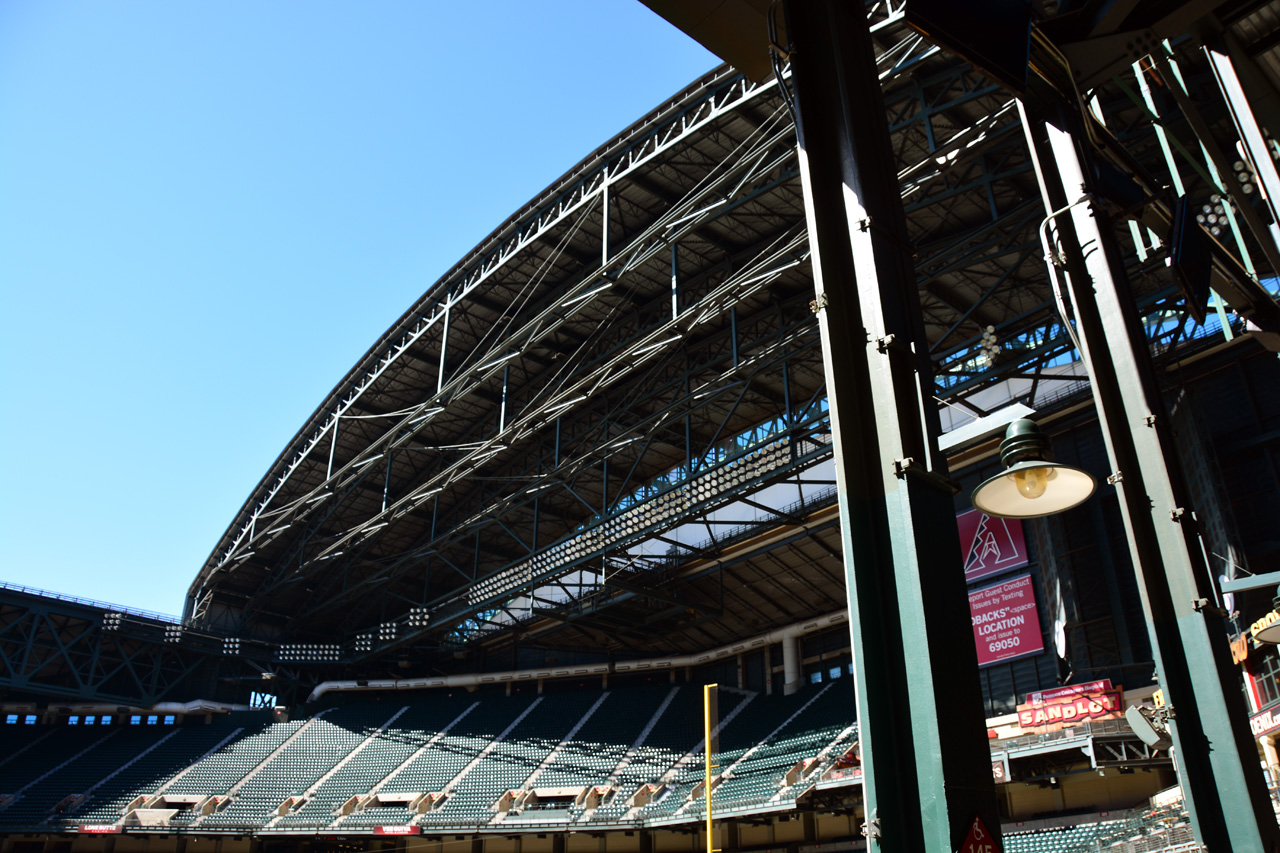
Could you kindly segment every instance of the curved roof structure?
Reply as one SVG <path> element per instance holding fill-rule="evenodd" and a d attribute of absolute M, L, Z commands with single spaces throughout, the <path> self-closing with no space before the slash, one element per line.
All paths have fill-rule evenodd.
<path fill-rule="evenodd" d="M 793 123 L 776 81 L 756 85 L 724 66 L 703 77 L 598 149 L 494 231 L 406 311 L 323 401 L 254 489 L 190 587 L 187 617 L 194 626 L 269 642 L 325 644 L 357 658 L 406 648 L 457 650 L 476 638 L 540 636 L 619 653 L 638 642 L 671 652 L 701 648 L 825 613 L 844 604 L 829 459 L 824 387 Z M 977 71 L 914 35 L 893 10 L 876 7 L 875 31 L 887 111 L 894 146 L 940 401 L 982 415 L 992 395 L 1035 404 L 1078 382 L 1045 269 L 1037 230 L 1044 214 L 1013 99 Z M 1135 81 L 1100 91 L 1099 109 L 1130 156 L 1159 170 L 1162 155 Z M 1169 278 L 1149 245 L 1129 258 L 1144 304 L 1168 310 Z M 1191 174 L 1192 191 L 1208 195 L 1208 184 Z M 1198 333 L 1175 323 L 1172 341 Z"/>

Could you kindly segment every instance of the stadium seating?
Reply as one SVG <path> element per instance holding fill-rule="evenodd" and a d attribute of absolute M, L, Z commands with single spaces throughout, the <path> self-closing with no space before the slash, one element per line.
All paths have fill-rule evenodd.
<path fill-rule="evenodd" d="M 23 794 L 0 813 L 0 828 L 117 822 L 132 805 L 163 810 L 170 827 L 212 832 L 254 828 L 364 830 L 377 826 L 415 823 L 425 827 L 475 827 L 506 820 L 516 823 L 589 823 L 594 826 L 687 819 L 702 812 L 702 800 L 689 795 L 702 780 L 703 711 L 700 685 L 665 684 L 507 696 L 496 693 L 400 693 L 382 697 L 329 697 L 333 705 L 288 723 L 273 723 L 265 712 L 240 712 L 176 726 L 63 727 L 41 748 L 37 762 L 0 762 L 0 792 Z M 828 764 L 847 747 L 832 745 L 851 730 L 852 688 L 847 680 L 808 686 L 790 697 L 721 689 L 719 752 L 714 758 L 723 777 L 713 796 L 716 810 L 769 808 L 792 800 L 804 785 L 788 786 L 785 776 L 795 765 L 827 751 Z M 16 744 L 47 733 L 46 727 L 0 730 Z M 652 802 L 635 807 L 630 799 L 639 787 L 651 784 L 662 789 Z M 421 804 L 422 795 L 444 793 L 443 801 L 430 808 Z M 597 787 L 614 793 L 585 800 L 576 794 Z M 507 812 L 494 806 L 510 790 Z M 205 797 L 227 797 L 216 809 Z M 83 802 L 66 800 L 71 794 L 88 794 Z"/>
<path fill-rule="evenodd" d="M 245 778 L 230 805 L 221 811 L 203 818 L 201 825 L 233 825 L 260 826 L 271 821 L 277 807 L 288 797 L 304 795 L 309 787 L 364 740 L 363 730 L 368 725 L 369 709 L 358 706 L 306 721 L 296 729 L 296 735 L 265 763 Z"/>
<path fill-rule="evenodd" d="M 257 725 L 246 726 L 245 731 L 222 749 L 203 759 L 162 787 L 163 792 L 170 794 L 223 794 L 228 792 L 244 777 L 252 771 L 289 737 L 303 725 L 306 721 L 272 724 L 263 713 Z"/>
<path fill-rule="evenodd" d="M 397 693 L 381 699 L 339 697 L 333 706 L 289 723 L 273 723 L 265 712 L 240 712 L 174 726 L 16 726 L 0 730 L 0 741 L 9 750 L 0 761 L 0 793 L 20 795 L 0 812 L 0 832 L 119 822 L 130 807 L 159 796 L 175 798 L 159 806 L 171 828 L 198 832 L 320 830 L 366 832 L 381 826 L 416 824 L 427 830 L 472 829 L 506 820 L 515 828 L 587 825 L 598 828 L 696 820 L 704 814 L 705 800 L 690 795 L 704 780 L 702 691 L 698 685 L 665 684 L 532 695 Z M 787 807 L 856 741 L 851 679 L 808 685 L 790 697 L 722 689 L 713 809 L 720 815 Z M 1178 809 L 1136 813 L 1125 821 L 1098 822 L 1006 834 L 1008 853 L 1082 853 L 1100 848 L 1126 853 L 1146 853 L 1191 836 L 1184 814 Z M 635 807 L 631 796 L 646 783 L 662 787 L 654 801 Z M 602 801 L 575 802 L 575 794 L 596 786 L 616 792 Z M 422 803 L 422 795 L 444 793 L 444 801 L 432 809 Z M 506 812 L 493 808 L 506 791 L 516 792 Z M 229 795 L 225 807 L 212 809 L 205 797 Z M 806 772 L 787 777 L 800 763 L 819 758 Z M 41 749 L 22 752 L 39 737 Z"/>
<path fill-rule="evenodd" d="M 324 825 L 333 820 L 335 809 L 352 797 L 368 793 L 423 747 L 432 734 L 443 729 L 474 703 L 460 699 L 403 705 L 396 703 L 380 703 L 378 712 L 370 716 L 363 732 L 368 738 L 352 757 L 312 791 L 301 808 L 279 819 L 278 825 L 283 827 Z M 394 715 L 394 725 L 380 731 L 376 727 L 387 723 Z"/>
<path fill-rule="evenodd" d="M 153 792 L 161 786 L 162 782 L 197 761 L 224 740 L 242 730 L 231 717 L 223 717 L 205 725 L 186 725 L 172 730 L 172 737 L 157 748 L 139 758 L 112 778 L 91 795 L 85 806 L 75 812 L 76 819 L 85 823 L 112 823 L 119 819 L 125 807 L 134 797 L 136 792 Z"/>
<path fill-rule="evenodd" d="M 574 692 L 537 699 L 500 741 L 496 740 L 451 783 L 451 796 L 439 811 L 429 816 L 432 823 L 486 824 L 495 815 L 491 807 L 504 791 L 521 787 L 599 697 L 599 693 Z"/>
<path fill-rule="evenodd" d="M 1109 830 L 1117 827 L 1117 821 L 1107 823 L 1092 823 L 1056 828 L 1044 829 L 1033 832 L 1005 834 L 1004 847 L 1006 853 L 1065 853 L 1077 849 L 1081 851 L 1092 851 L 1096 849 L 1094 842 Z M 1118 853 L 1124 848 L 1116 848 Z M 1131 853 L 1126 850 L 1122 853 Z"/>
<path fill-rule="evenodd" d="M 20 798 L 1 815 L 7 823 L 40 824 L 68 797 L 83 794 L 141 753 L 148 750 L 165 737 L 177 734 L 177 729 L 154 727 L 99 727 L 68 731 L 42 750 L 42 758 L 47 758 L 49 752 L 54 751 L 63 761 L 49 761 L 42 766 L 33 761 L 18 761 L 0 769 L 7 771 L 3 785 L 8 793 L 21 793 Z"/>

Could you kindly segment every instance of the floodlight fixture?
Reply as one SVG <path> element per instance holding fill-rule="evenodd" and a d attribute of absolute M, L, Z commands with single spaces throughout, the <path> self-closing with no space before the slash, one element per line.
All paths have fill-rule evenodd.
<path fill-rule="evenodd" d="M 1136 705 L 1127 708 L 1124 716 L 1136 736 L 1147 745 L 1158 750 L 1168 750 L 1173 744 L 1172 737 L 1167 724 L 1170 715 L 1167 709 L 1151 709 Z"/>
<path fill-rule="evenodd" d="M 974 507 L 991 516 L 1011 518 L 1031 518 L 1059 513 L 1083 503 L 1096 490 L 1096 482 L 1090 474 L 1075 467 L 1052 461 L 1052 449 L 1050 440 L 1033 421 L 1023 418 L 1010 423 L 1000 447 L 1001 460 L 1006 470 L 982 483 L 973 491 L 971 499 Z"/>

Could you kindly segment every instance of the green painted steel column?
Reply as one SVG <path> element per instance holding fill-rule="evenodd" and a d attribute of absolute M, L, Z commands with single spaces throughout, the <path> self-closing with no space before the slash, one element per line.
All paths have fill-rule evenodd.
<path fill-rule="evenodd" d="M 785 9 L 796 102 L 801 167 L 827 383 L 842 528 L 870 850 L 950 853 L 960 848 L 976 819 L 998 834 L 999 820 L 950 481 L 936 441 L 939 428 L 917 287 L 883 101 L 863 5 L 834 0 L 788 0 Z"/>
<path fill-rule="evenodd" d="M 1147 343 L 1120 258 L 1113 224 L 1090 179 L 1089 150 L 1083 147 L 1076 116 L 1063 108 L 1048 119 L 1021 106 L 1023 123 L 1046 207 L 1058 213 L 1048 224 L 1054 251 L 1049 275 L 1057 277 L 1075 311 L 1076 326 L 1110 460 L 1160 681 L 1175 715 L 1171 723 L 1179 779 L 1198 840 L 1216 851 L 1260 853 L 1277 849 L 1280 833 L 1261 773 L 1239 679 L 1230 659 L 1225 625 L 1214 604 L 1213 581 L 1207 565 Z"/>

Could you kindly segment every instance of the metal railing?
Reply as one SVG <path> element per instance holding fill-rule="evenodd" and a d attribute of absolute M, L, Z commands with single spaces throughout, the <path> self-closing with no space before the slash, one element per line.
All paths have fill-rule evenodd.
<path fill-rule="evenodd" d="M 182 624 L 182 619 L 178 616 L 135 608 L 112 603 L 78 597 L 37 588 L 0 581 L 0 589 L 13 591 L 87 606 L 107 611 L 123 613 L 172 624 Z"/>

